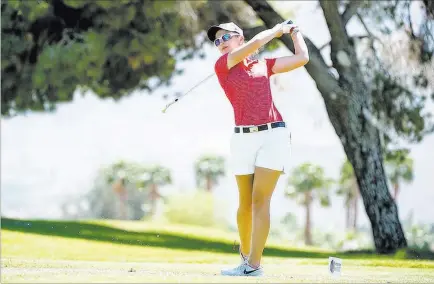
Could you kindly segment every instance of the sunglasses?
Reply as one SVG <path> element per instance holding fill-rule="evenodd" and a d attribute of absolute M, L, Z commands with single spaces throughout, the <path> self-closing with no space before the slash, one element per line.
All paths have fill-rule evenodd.
<path fill-rule="evenodd" d="M 237 36 L 239 34 L 234 34 L 226 33 L 228 34 L 224 34 L 222 37 L 215 39 L 214 43 L 217 47 L 224 42 L 226 42 L 232 38 L 233 36 Z"/>

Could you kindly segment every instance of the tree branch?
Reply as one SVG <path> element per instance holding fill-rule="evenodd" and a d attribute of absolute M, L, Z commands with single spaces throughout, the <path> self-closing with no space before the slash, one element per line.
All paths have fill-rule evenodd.
<path fill-rule="evenodd" d="M 345 27 L 348 22 L 357 11 L 363 2 L 364 1 L 351 1 L 347 6 L 345 11 L 343 12 L 341 17 L 342 19 L 343 24 Z"/>
<path fill-rule="evenodd" d="M 366 38 L 370 38 L 370 36 L 368 35 L 355 35 L 350 38 L 352 39 L 360 39 L 358 40 Z"/>
<path fill-rule="evenodd" d="M 338 1 L 320 0 L 320 4 L 328 27 L 331 39 L 330 46 L 331 48 L 330 57 L 336 69 L 340 75 L 340 81 L 344 79 L 349 70 L 356 72 L 358 72 L 358 64 L 357 55 L 354 46 L 350 43 L 350 39 L 345 28 L 338 10 Z"/>
<path fill-rule="evenodd" d="M 318 49 L 321 51 L 325 48 L 330 45 L 330 42 L 328 42 L 324 44 Z"/>
<path fill-rule="evenodd" d="M 328 26 L 331 38 L 331 42 L 332 50 L 345 50 L 349 45 L 348 37 L 340 15 L 338 11 L 338 2 L 334 1 L 320 0 L 320 4 L 322 8 L 327 25 Z"/>
<path fill-rule="evenodd" d="M 220 1 L 208 1 L 208 4 L 209 2 L 212 10 L 213 10 L 216 17 L 216 22 L 221 23 L 229 22 L 231 21 L 229 16 L 228 16 L 226 11 L 221 7 L 220 3 L 217 3 Z"/>
<path fill-rule="evenodd" d="M 340 92 L 340 87 L 334 76 L 329 70 L 329 68 L 325 62 L 320 51 L 309 38 L 304 36 L 305 41 L 309 51 L 309 55 L 310 59 L 309 63 L 305 65 L 306 70 L 315 81 L 319 90 L 325 98 L 332 94 Z M 281 23 L 285 20 L 268 4 L 266 0 L 244 0 L 256 13 L 258 16 L 265 24 L 267 29 L 273 28 L 276 24 Z M 291 38 L 287 35 L 283 35 L 280 39 L 289 50 L 293 53 L 295 53 L 294 46 Z"/>
<path fill-rule="evenodd" d="M 423 2 L 426 8 L 427 14 L 430 15 L 431 18 L 434 18 L 434 2 L 429 0 L 423 0 Z"/>
<path fill-rule="evenodd" d="M 365 30 L 368 34 L 369 38 L 374 39 L 375 39 L 379 42 L 381 43 L 381 40 L 372 33 L 368 27 L 363 19 L 363 17 L 358 13 L 356 13 L 358 18 L 362 24 Z M 372 46 L 373 48 L 373 40 L 371 44 Z"/>

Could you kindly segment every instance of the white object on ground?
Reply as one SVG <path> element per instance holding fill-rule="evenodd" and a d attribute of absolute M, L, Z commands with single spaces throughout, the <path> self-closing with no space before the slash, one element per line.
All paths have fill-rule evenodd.
<path fill-rule="evenodd" d="M 333 257 L 329 257 L 328 268 L 330 274 L 335 277 L 339 277 L 341 274 L 342 263 L 342 259 Z"/>

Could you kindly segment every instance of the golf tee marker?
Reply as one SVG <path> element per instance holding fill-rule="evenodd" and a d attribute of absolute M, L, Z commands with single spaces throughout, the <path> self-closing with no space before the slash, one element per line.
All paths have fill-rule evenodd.
<path fill-rule="evenodd" d="M 331 276 L 332 275 L 334 277 L 339 277 L 341 276 L 342 260 L 343 259 L 333 257 L 329 257 L 328 266 L 328 270 Z"/>

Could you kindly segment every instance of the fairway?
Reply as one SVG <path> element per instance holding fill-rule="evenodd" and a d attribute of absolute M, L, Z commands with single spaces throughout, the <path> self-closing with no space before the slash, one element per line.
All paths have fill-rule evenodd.
<path fill-rule="evenodd" d="M 266 282 L 275 283 L 279 282 L 294 283 L 328 283 L 332 282 L 343 283 L 433 283 L 434 275 L 433 269 L 381 267 L 367 267 L 350 264 L 344 265 L 344 274 L 339 278 L 333 278 L 328 275 L 326 265 L 320 265 L 304 263 L 300 264 L 300 260 L 282 260 L 280 264 L 275 263 L 266 266 L 266 275 L 260 278 L 250 277 L 224 277 L 219 275 L 219 270 L 226 265 L 222 264 L 169 263 L 105 262 L 63 261 L 36 260 L 36 261 L 14 259 L 8 259 L 2 265 L 2 283 L 23 282 L 34 283 L 75 282 L 88 283 L 92 282 L 133 283 L 159 282 L 186 283 L 194 282 L 199 283 L 223 283 L 244 282 L 261 283 Z M 235 257 L 228 257 L 235 262 Z"/>
<path fill-rule="evenodd" d="M 160 226 L 137 222 L 92 222 L 22 221 L 2 218 L 2 264 L 1 283 L 25 283 L 88 283 L 92 282 L 109 283 L 147 283 L 151 282 L 194 283 L 261 283 L 265 282 L 278 283 L 433 283 L 434 275 L 434 262 L 425 260 L 412 260 L 400 259 L 396 256 L 378 256 L 367 254 L 349 254 L 309 249 L 304 250 L 288 247 L 271 246 L 266 252 L 264 260 L 265 276 L 259 278 L 249 277 L 224 277 L 219 274 L 220 270 L 237 263 L 239 259 L 231 243 L 233 235 L 217 230 L 184 226 Z M 333 278 L 328 273 L 327 266 L 328 256 L 337 256 L 343 258 L 343 270 L 340 278 Z M 103 237 L 102 231 L 106 234 L 107 239 Z"/>

